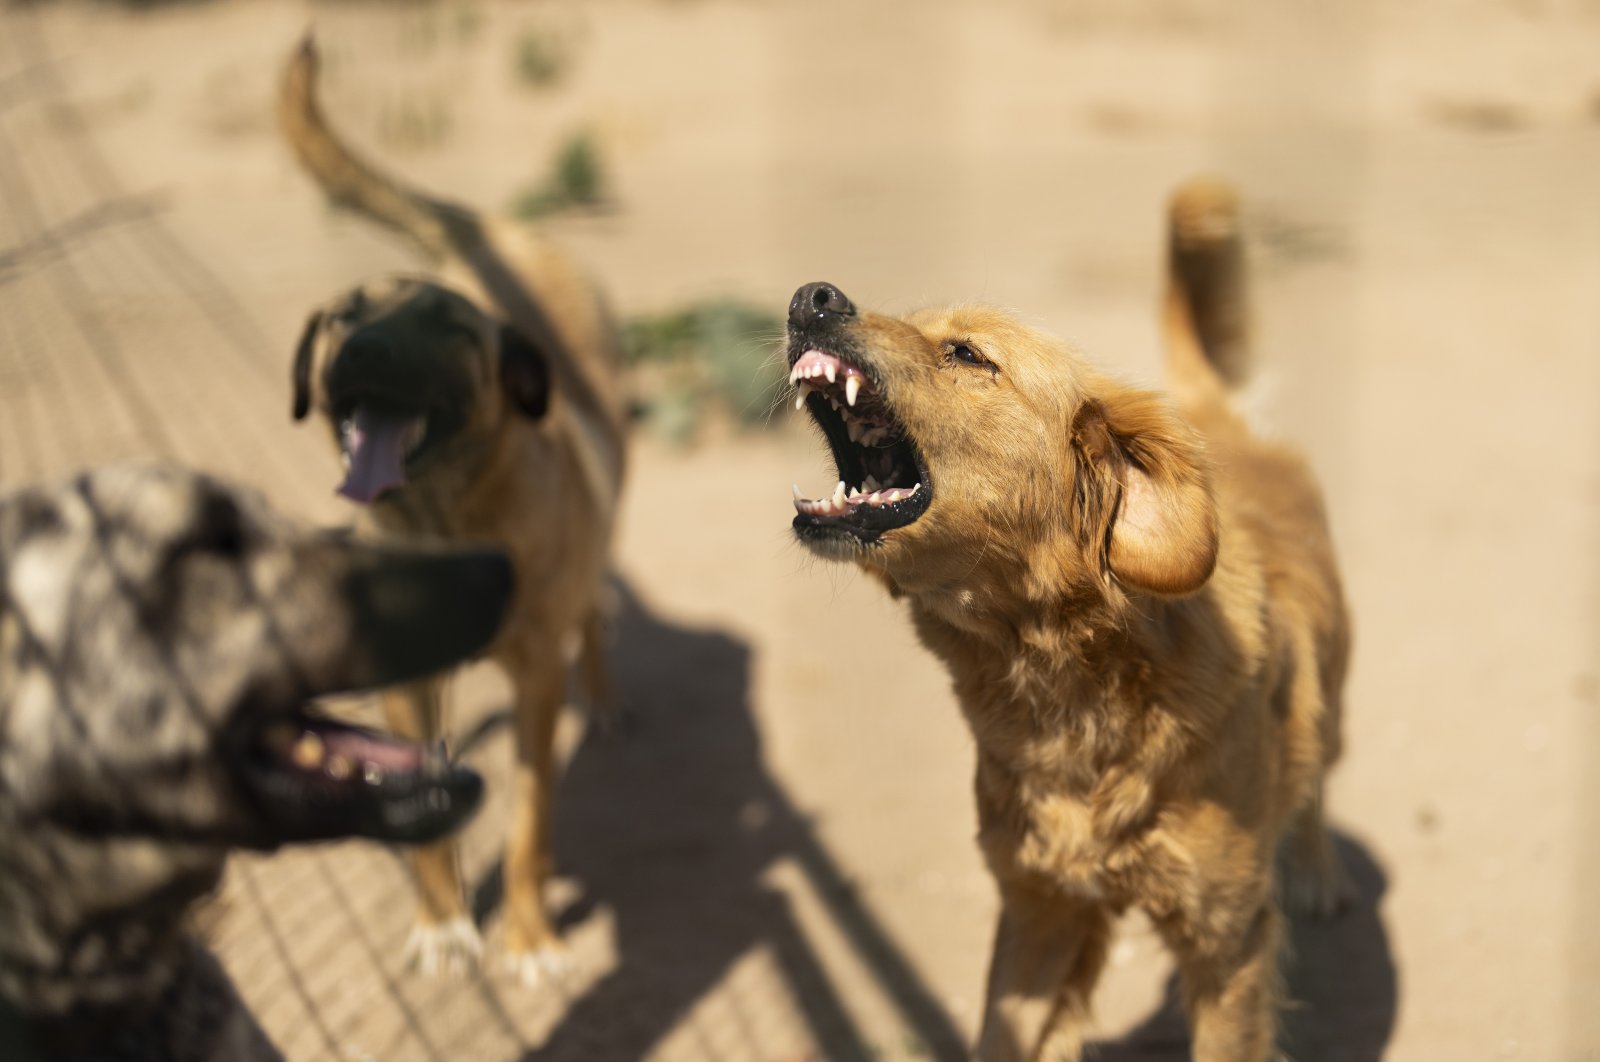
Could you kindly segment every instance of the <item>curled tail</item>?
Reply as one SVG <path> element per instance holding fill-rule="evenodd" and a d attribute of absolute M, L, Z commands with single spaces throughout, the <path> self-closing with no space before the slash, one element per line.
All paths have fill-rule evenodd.
<path fill-rule="evenodd" d="M 464 230 L 475 230 L 478 222 L 469 210 L 425 195 L 388 176 L 349 149 L 327 124 L 315 94 L 320 62 L 315 44 L 308 33 L 290 59 L 281 82 L 279 105 L 280 128 L 302 164 L 333 202 L 356 211 L 412 240 L 428 257 L 438 260 L 449 256 L 458 245 Z"/>
<path fill-rule="evenodd" d="M 1177 187 L 1170 201 L 1168 215 L 1168 270 L 1164 326 L 1169 382 L 1180 400 L 1198 403 L 1220 400 L 1224 393 L 1241 385 L 1248 372 L 1249 351 L 1244 259 L 1240 231 L 1237 196 L 1230 184 L 1211 178 L 1194 178 Z"/>

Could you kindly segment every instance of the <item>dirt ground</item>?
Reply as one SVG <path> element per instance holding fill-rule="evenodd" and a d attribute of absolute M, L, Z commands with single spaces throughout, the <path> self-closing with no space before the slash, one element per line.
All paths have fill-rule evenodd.
<path fill-rule="evenodd" d="M 1600 20 L 1593 0 L 1402 0 L 1324 5 L 1188 0 L 806 0 L 629 0 L 522 3 L 237 3 L 0 6 L 0 486 L 114 458 L 166 455 L 253 483 L 310 520 L 340 522 L 335 460 L 321 436 L 288 422 L 289 349 L 309 306 L 362 275 L 416 264 L 388 237 L 327 209 L 278 143 L 269 103 L 278 64 L 307 25 L 325 42 L 334 119 L 368 150 L 429 188 L 500 210 L 543 174 L 563 137 L 588 129 L 611 180 L 606 210 L 544 223 L 590 265 L 625 314 L 731 294 L 781 310 L 798 284 L 825 278 L 874 309 L 974 299 L 1009 305 L 1131 379 L 1158 380 L 1155 315 L 1161 204 L 1171 184 L 1198 169 L 1231 175 L 1250 201 L 1263 419 L 1307 449 L 1325 481 L 1358 631 L 1343 762 L 1330 801 L 1362 902 L 1339 921 L 1294 930 L 1286 1043 L 1299 1060 L 1600 1060 Z M 619 551 L 618 676 L 634 725 L 618 740 L 567 727 L 555 901 L 578 962 L 568 984 L 527 992 L 490 966 L 480 978 L 433 983 L 400 971 L 410 887 L 399 859 L 377 846 L 345 845 L 234 861 L 216 917 L 216 946 L 269 1030 L 293 1059 L 751 1059 L 956 1057 L 973 1032 L 996 899 L 972 842 L 971 745 L 943 677 L 885 595 L 845 572 L 808 560 L 788 539 L 790 481 L 815 491 L 832 478 L 820 443 L 782 412 L 773 430 L 680 448 L 638 438 Z M 1183 1059 L 1187 1047 L 1162 949 L 1136 918 L 1126 925 L 1096 1004 L 1102 1059 Z M 455 699 L 454 724 L 494 788 L 509 760 L 501 680 L 475 671 Z M 506 810 L 497 790 L 464 841 L 476 910 L 497 943 L 495 867 Z M 548 84 L 518 56 L 536 44 L 558 56 Z"/>

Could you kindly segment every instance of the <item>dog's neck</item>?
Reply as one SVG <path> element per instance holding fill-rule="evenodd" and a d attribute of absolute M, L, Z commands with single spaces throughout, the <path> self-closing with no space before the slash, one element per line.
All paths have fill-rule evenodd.
<path fill-rule="evenodd" d="M 281 1062 L 281 1056 L 243 1004 L 215 958 L 198 941 L 187 937 L 176 940 L 171 968 L 156 991 L 125 995 L 107 1000 L 80 999 L 63 1011 L 35 1013 L 0 999 L 0 1043 L 21 1044 L 17 1062 L 88 1062 L 143 1062 L 154 1058 L 173 1062 Z"/>
<path fill-rule="evenodd" d="M 0 998 L 30 1017 L 68 1014 L 85 1007 L 141 1007 L 160 997 L 194 959 L 187 933 L 185 914 L 194 902 L 216 888 L 223 868 L 220 860 L 162 880 L 135 898 L 88 910 L 74 900 L 80 882 L 73 881 L 72 845 L 51 845 L 51 857 L 35 868 L 20 858 L 6 868 L 10 880 L 0 903 Z M 79 868 L 80 875 L 100 872 L 90 864 Z M 42 843 L 31 851 L 41 853 Z"/>
<path fill-rule="evenodd" d="M 981 602 L 944 595 L 908 595 L 921 641 L 945 663 L 980 748 L 1003 761 L 1027 759 L 1029 746 L 1067 741 L 1088 760 L 1115 761 L 1128 750 L 1146 709 L 1165 711 L 1168 706 L 1147 705 L 1146 687 L 1151 663 L 1174 653 L 1186 653 L 1215 639 L 1214 604 L 1208 591 L 1183 599 L 1142 598 L 1131 601 L 1088 588 L 1035 598 L 1020 593 L 992 596 Z"/>

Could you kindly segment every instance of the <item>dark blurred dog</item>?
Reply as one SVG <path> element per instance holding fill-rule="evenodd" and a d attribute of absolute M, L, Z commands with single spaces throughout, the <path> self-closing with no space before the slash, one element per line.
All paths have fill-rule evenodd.
<path fill-rule="evenodd" d="M 1193 1034 L 1193 1057 L 1202 1062 L 1260 1061 L 1274 1054 L 1280 905 L 1315 915 L 1333 911 L 1345 885 L 1321 815 L 1323 774 L 1336 758 L 1349 628 L 1320 491 L 1301 457 L 1253 434 L 1233 409 L 1232 392 L 1244 366 L 1244 299 L 1236 201 L 1228 186 L 1204 179 L 1183 186 L 1170 204 L 1166 343 L 1171 399 L 1106 378 L 1065 346 L 1000 311 L 967 304 L 895 317 L 860 311 L 831 284 L 808 284 L 794 296 L 789 315 L 791 377 L 834 454 L 840 478 L 830 497 L 796 500 L 795 534 L 817 554 L 854 563 L 907 602 L 922 642 L 945 662 L 977 744 L 979 839 L 1002 896 L 978 1055 L 988 1060 L 1080 1058 L 1090 996 L 1106 960 L 1113 917 L 1140 906 L 1178 957 Z"/>
<path fill-rule="evenodd" d="M 395 550 L 295 531 L 249 495 L 175 468 L 128 468 L 97 471 L 56 487 L 26 490 L 0 500 L 0 1054 L 8 1059 L 251 1060 L 278 1057 L 211 954 L 184 930 L 185 910 L 218 884 L 228 850 L 355 836 L 409 843 L 432 841 L 459 825 L 480 803 L 481 779 L 416 745 L 307 714 L 309 697 L 409 680 L 455 664 L 490 644 L 511 593 L 511 568 L 498 552 Z"/>
<path fill-rule="evenodd" d="M 348 469 L 340 493 L 363 505 L 362 527 L 379 534 L 493 542 L 510 553 L 519 586 L 496 656 L 514 683 L 517 762 L 514 814 L 504 863 L 506 947 L 512 968 L 526 984 L 564 966 L 563 952 L 544 907 L 541 890 L 551 868 L 550 827 L 556 770 L 551 741 L 565 694 L 568 658 L 581 651 L 591 699 L 603 701 L 604 675 L 597 617 L 623 470 L 625 417 L 616 390 L 617 336 L 596 290 L 560 253 L 521 227 L 488 224 L 470 211 L 407 189 L 354 156 L 325 124 L 315 99 L 316 57 L 308 41 L 290 62 L 279 108 L 286 138 L 330 197 L 405 235 L 442 264 L 442 281 L 411 276 L 363 283 L 312 314 L 293 362 L 294 414 L 298 420 L 315 408 L 330 428 Z M 407 948 L 409 962 L 427 972 L 475 963 L 482 946 L 466 907 L 453 845 L 418 853 L 419 918 Z M 442 732 L 442 687 L 428 682 L 384 697 L 391 726 L 432 740 Z"/>

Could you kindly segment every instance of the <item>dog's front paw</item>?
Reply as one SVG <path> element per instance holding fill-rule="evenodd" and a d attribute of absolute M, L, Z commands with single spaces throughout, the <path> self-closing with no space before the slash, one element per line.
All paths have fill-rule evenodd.
<path fill-rule="evenodd" d="M 475 970 L 480 963 L 483 947 L 480 935 L 470 918 L 459 917 L 440 923 L 414 925 L 404 948 L 403 961 L 407 969 L 429 977 L 441 975 L 460 976 Z"/>
<path fill-rule="evenodd" d="M 564 982 L 572 973 L 574 968 L 570 954 L 564 945 L 554 942 L 533 949 L 508 952 L 504 962 L 509 973 L 525 988 L 536 988 L 543 984 Z"/>

